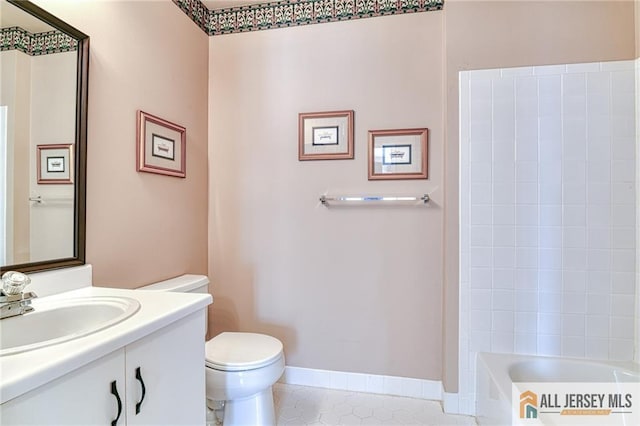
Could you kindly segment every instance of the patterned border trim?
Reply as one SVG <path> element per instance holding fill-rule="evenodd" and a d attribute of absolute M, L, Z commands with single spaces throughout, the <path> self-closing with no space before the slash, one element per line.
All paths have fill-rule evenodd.
<path fill-rule="evenodd" d="M 199 0 L 173 0 L 201 29 L 211 36 L 312 24 L 332 22 L 398 14 L 411 13 L 441 10 L 444 4 L 444 0 L 287 0 L 269 3 L 225 9 L 208 10 Z"/>
<path fill-rule="evenodd" d="M 8 28 L 4 28 L 0 30 L 0 51 L 18 50 L 31 56 L 37 56 L 77 50 L 78 44 L 77 40 L 59 31 L 52 31 L 33 34 L 19 27 L 12 27 Z"/>

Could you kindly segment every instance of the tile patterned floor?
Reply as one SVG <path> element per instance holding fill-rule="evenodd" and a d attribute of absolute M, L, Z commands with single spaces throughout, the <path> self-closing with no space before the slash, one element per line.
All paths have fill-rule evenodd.
<path fill-rule="evenodd" d="M 301 426 L 314 425 L 476 425 L 473 417 L 444 414 L 438 402 L 409 398 L 326 389 L 276 383 L 274 387 L 274 399 L 278 426 L 291 425 Z"/>

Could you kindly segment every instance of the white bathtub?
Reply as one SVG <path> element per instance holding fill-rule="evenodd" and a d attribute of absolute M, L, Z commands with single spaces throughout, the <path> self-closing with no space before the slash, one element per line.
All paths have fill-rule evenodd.
<path fill-rule="evenodd" d="M 478 423 L 482 425 L 505 425 L 512 424 L 512 408 L 511 391 L 513 382 L 546 382 L 635 383 L 640 383 L 640 365 L 630 362 L 619 362 L 597 361 L 582 359 L 560 358 L 526 355 L 483 353 L 479 353 L 477 358 L 476 375 L 476 414 Z M 640 411 L 640 404 L 635 408 Z"/>

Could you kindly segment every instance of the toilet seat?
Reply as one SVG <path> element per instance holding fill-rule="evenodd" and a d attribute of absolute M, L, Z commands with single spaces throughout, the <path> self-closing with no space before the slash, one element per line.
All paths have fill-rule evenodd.
<path fill-rule="evenodd" d="M 261 368 L 269 365 L 273 363 L 282 356 L 283 346 L 279 340 L 270 336 L 256 333 L 232 332 L 224 332 L 205 343 L 205 365 L 210 368 L 222 371 L 243 371 Z"/>

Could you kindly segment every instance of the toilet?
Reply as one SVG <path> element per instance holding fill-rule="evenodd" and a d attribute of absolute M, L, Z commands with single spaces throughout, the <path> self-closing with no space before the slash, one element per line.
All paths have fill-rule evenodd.
<path fill-rule="evenodd" d="M 272 387 L 284 372 L 285 362 L 282 343 L 276 338 L 263 334 L 239 332 L 223 332 L 205 343 L 205 369 L 207 406 L 212 409 L 224 405 L 224 426 L 247 425 L 275 425 L 275 416 Z M 178 292 L 207 293 L 209 281 L 205 275 L 184 275 L 165 281 L 139 288 L 139 290 Z"/>

